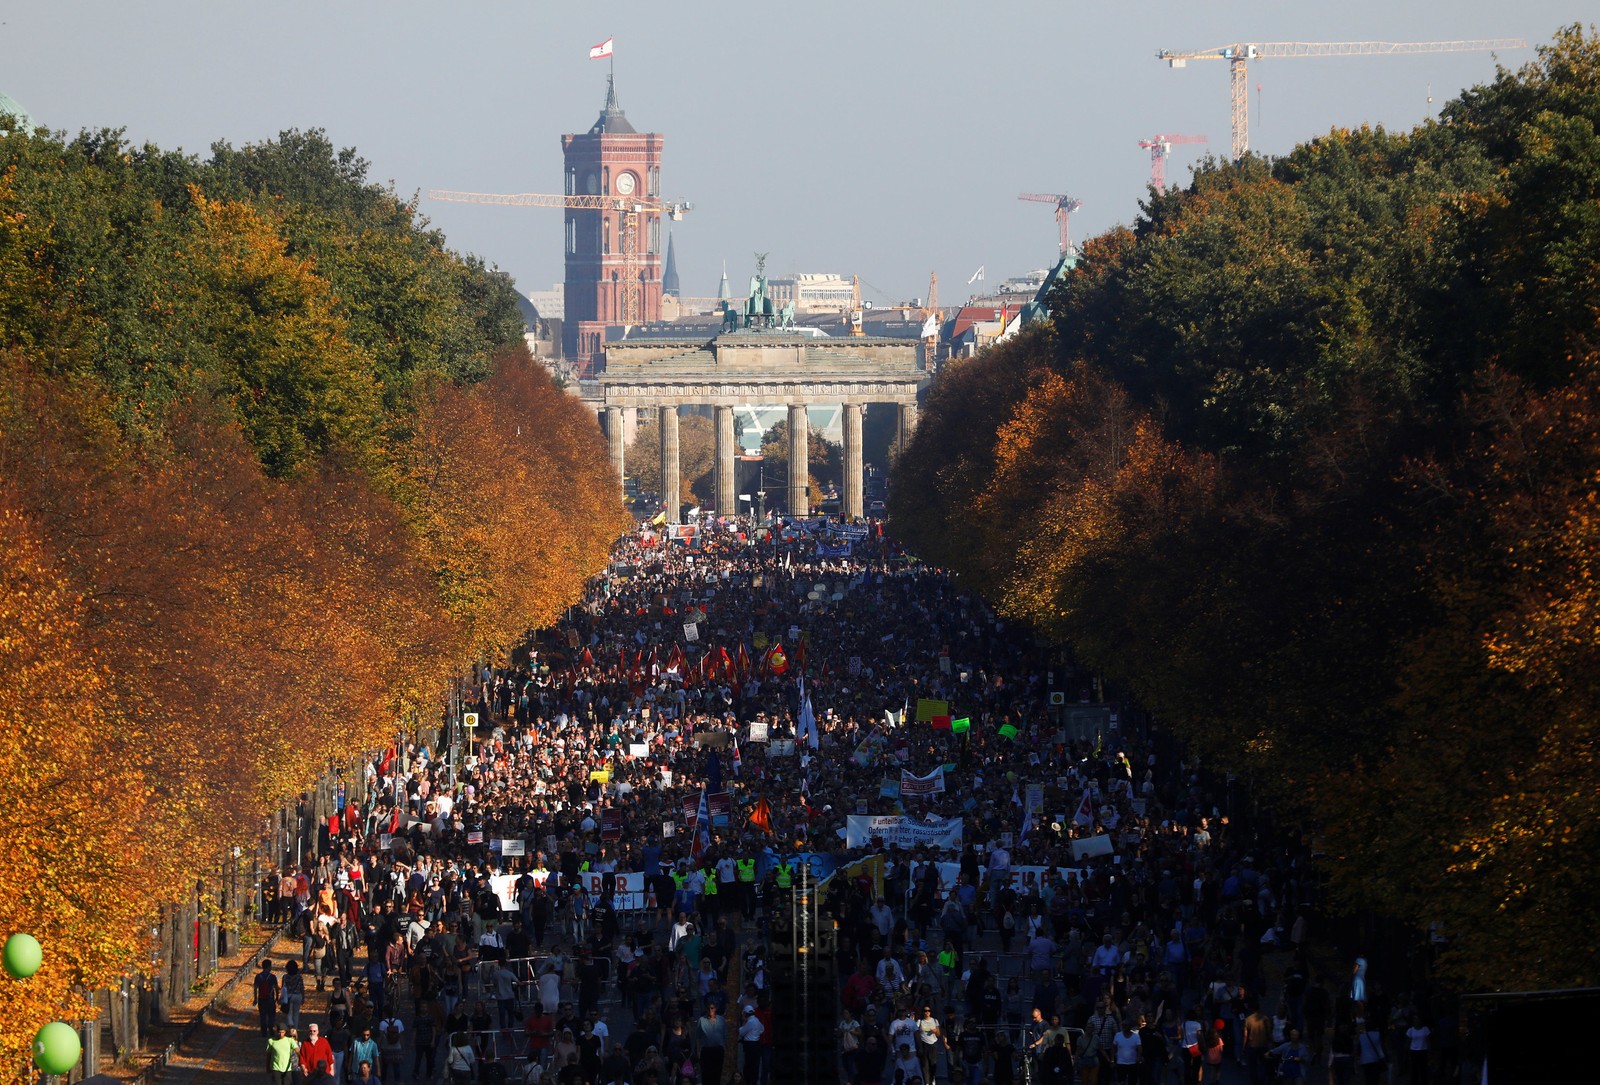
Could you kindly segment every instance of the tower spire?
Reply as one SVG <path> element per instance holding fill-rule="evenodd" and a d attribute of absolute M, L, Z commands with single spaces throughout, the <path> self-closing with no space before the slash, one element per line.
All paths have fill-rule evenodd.
<path fill-rule="evenodd" d="M 676 266 L 673 235 L 669 234 L 662 279 L 662 288 L 663 294 L 675 297 L 680 296 L 679 278 Z"/>
<path fill-rule="evenodd" d="M 614 74 L 607 74 L 607 91 L 604 106 L 595 124 L 591 129 L 591 133 L 600 134 L 633 134 L 637 132 L 626 118 L 615 91 Z"/>

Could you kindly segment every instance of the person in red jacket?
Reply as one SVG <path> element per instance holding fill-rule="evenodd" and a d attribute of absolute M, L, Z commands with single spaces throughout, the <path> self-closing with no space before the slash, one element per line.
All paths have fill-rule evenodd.
<path fill-rule="evenodd" d="M 312 1079 L 320 1063 L 330 1072 L 334 1065 L 334 1057 L 331 1045 L 325 1037 L 321 1036 L 319 1026 L 314 1023 L 307 1025 L 308 1037 L 299 1047 L 298 1058 L 303 1078 Z"/>

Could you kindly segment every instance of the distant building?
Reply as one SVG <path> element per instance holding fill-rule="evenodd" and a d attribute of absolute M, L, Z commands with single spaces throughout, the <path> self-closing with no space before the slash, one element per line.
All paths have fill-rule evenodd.
<path fill-rule="evenodd" d="M 853 281 L 835 274 L 819 273 L 806 273 L 768 280 L 768 289 L 775 306 L 780 308 L 792 302 L 797 313 L 821 312 L 826 311 L 834 312 L 851 307 L 855 293 Z"/>
<path fill-rule="evenodd" d="M 991 305 L 966 305 L 958 311 L 949 326 L 948 342 L 950 357 L 970 357 L 979 350 L 1005 337 L 1020 320 L 1020 313 L 1027 299 L 1021 296 L 1012 296 L 1009 301 Z"/>
<path fill-rule="evenodd" d="M 531 291 L 526 295 L 528 300 L 537 311 L 540 317 L 547 320 L 561 320 L 565 310 L 565 289 L 563 283 L 555 283 L 549 290 Z"/>

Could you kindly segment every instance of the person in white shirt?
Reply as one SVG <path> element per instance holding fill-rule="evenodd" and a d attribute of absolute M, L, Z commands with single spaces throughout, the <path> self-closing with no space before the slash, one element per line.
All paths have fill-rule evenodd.
<path fill-rule="evenodd" d="M 892 933 L 894 922 L 893 912 L 883 898 L 879 898 L 870 910 L 871 920 L 882 938 L 887 940 Z"/>
<path fill-rule="evenodd" d="M 1429 1051 L 1431 1031 L 1416 1014 L 1412 1014 L 1405 1035 L 1408 1042 L 1408 1057 L 1413 1085 L 1427 1085 L 1429 1078 Z"/>
<path fill-rule="evenodd" d="M 693 925 L 689 921 L 685 913 L 680 912 L 670 931 L 668 950 L 675 952 L 679 942 L 693 932 Z"/>
<path fill-rule="evenodd" d="M 1123 1029 L 1114 1036 L 1112 1041 L 1116 1078 L 1119 1083 L 1126 1082 L 1132 1085 L 1137 1079 L 1137 1067 L 1142 1061 L 1142 1040 L 1131 1018 L 1124 1022 Z"/>
<path fill-rule="evenodd" d="M 751 1007 L 744 1010 L 744 1018 L 738 1030 L 738 1034 L 743 1062 L 742 1071 L 746 1082 L 754 1082 L 758 1079 L 761 1062 L 761 1038 L 766 1028 Z"/>

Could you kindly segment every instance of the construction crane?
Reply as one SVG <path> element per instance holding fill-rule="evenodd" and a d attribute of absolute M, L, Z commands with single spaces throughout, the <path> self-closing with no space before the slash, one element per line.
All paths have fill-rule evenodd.
<path fill-rule="evenodd" d="M 563 195 L 530 193 L 510 194 L 493 194 L 429 189 L 428 198 L 440 201 L 512 206 L 541 207 L 615 212 L 619 218 L 620 250 L 624 260 L 620 312 L 621 324 L 629 325 L 642 323 L 640 264 L 640 216 L 663 215 L 678 222 L 693 206 L 686 201 L 667 201 L 646 197 L 633 197 L 586 194 Z"/>
<path fill-rule="evenodd" d="M 1292 42 L 1246 44 L 1240 43 L 1211 49 L 1192 51 L 1158 51 L 1156 56 L 1174 68 L 1184 68 L 1188 60 L 1213 59 L 1228 60 L 1231 69 L 1232 141 L 1232 157 L 1236 162 L 1248 152 L 1248 61 L 1258 59 L 1382 55 L 1408 55 L 1474 51 L 1495 51 L 1526 47 L 1526 40 L 1509 38 L 1465 41 L 1417 42 L 1409 43 L 1369 42 L 1312 43 Z"/>
<path fill-rule="evenodd" d="M 1082 205 L 1082 201 L 1069 196 L 1054 194 L 1046 194 L 1025 193 L 1018 196 L 1019 200 L 1052 204 L 1056 207 L 1055 213 L 1059 234 L 1059 252 L 1065 256 L 1071 248 L 1069 224 L 1069 215 L 1079 210 Z"/>
<path fill-rule="evenodd" d="M 1138 146 L 1150 151 L 1151 164 L 1150 173 L 1150 185 L 1160 192 L 1166 189 L 1166 163 L 1173 145 L 1180 144 L 1204 144 L 1208 142 L 1207 136 L 1203 135 L 1158 134 L 1147 140 L 1139 141 Z"/>

